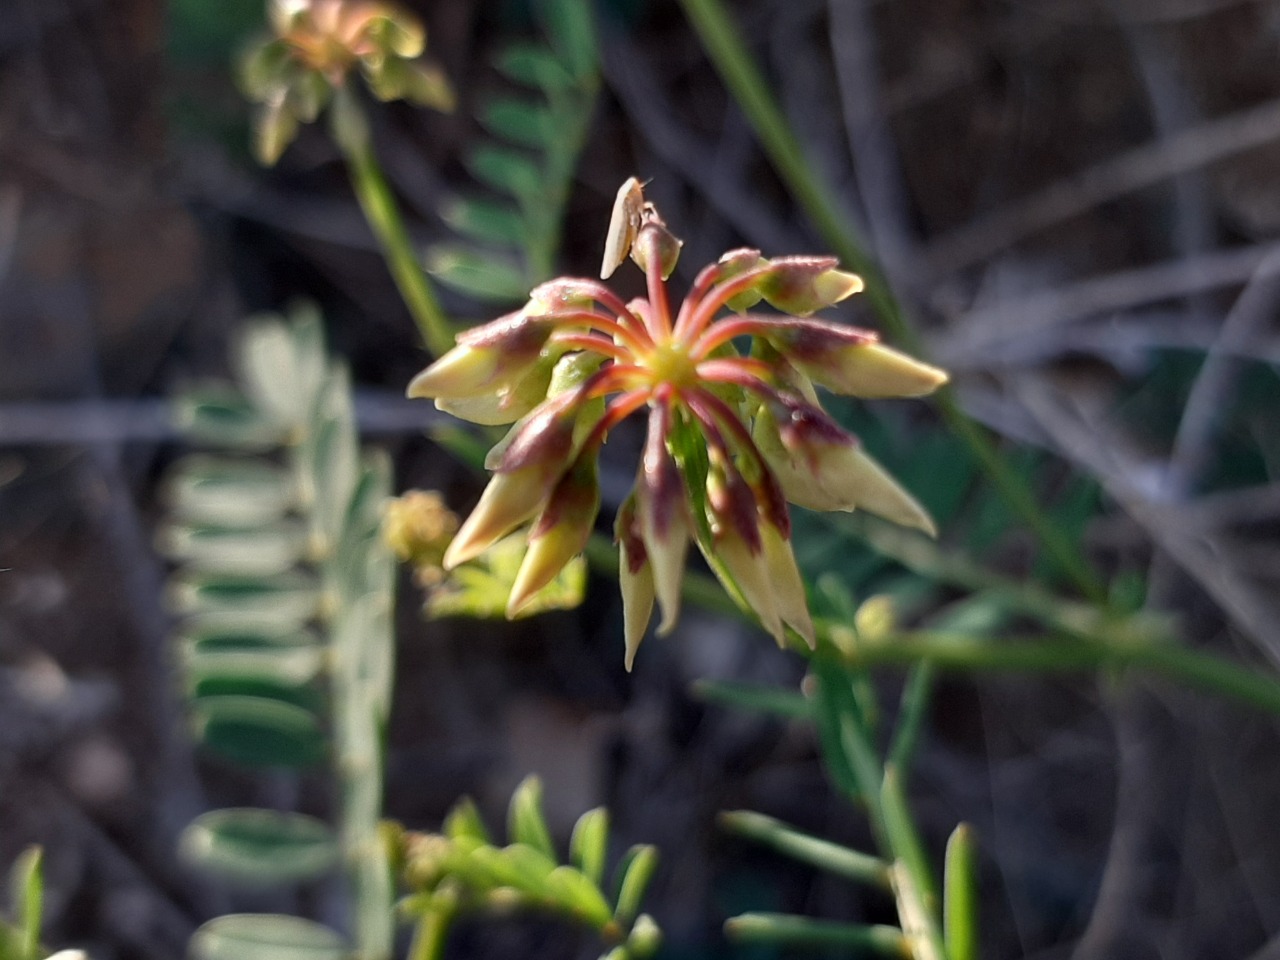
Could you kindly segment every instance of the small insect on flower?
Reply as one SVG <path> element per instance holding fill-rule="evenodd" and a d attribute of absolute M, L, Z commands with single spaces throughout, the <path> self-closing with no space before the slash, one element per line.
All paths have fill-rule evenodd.
<path fill-rule="evenodd" d="M 856 397 L 919 397 L 945 383 L 946 373 L 882 345 L 874 333 L 809 316 L 862 290 L 862 281 L 826 256 L 764 258 L 758 250 L 735 250 L 703 269 L 674 311 L 667 286 L 681 247 L 633 177 L 618 191 L 601 272 L 607 279 L 629 256 L 645 273 L 648 296 L 626 303 L 597 280 L 561 278 L 536 287 L 524 309 L 458 336 L 458 345 L 413 379 L 408 396 L 434 398 L 437 406 L 477 423 L 513 423 L 486 463 L 495 475 L 443 558 L 446 569 L 475 557 L 515 529 L 529 523 L 529 548 L 509 599 L 508 615 L 517 614 L 587 542 L 599 510 L 597 455 L 609 432 L 631 414 L 647 410 L 648 430 L 634 488 L 618 512 L 615 526 L 625 615 L 625 661 L 629 670 L 656 605 L 661 609 L 660 634 L 670 631 L 678 620 L 682 579 L 689 545 L 695 542 L 729 591 L 743 600 L 781 645 L 790 629 L 813 646 L 814 632 L 792 547 L 788 502 L 816 510 L 865 510 L 932 535 L 935 530 L 926 512 L 819 406 L 815 386 Z M 781 314 L 748 312 L 762 301 Z"/>
<path fill-rule="evenodd" d="M 421 59 L 426 45 L 426 32 L 416 17 L 397 6 L 377 0 L 267 0 L 272 34 L 253 45 L 242 60 L 239 79 L 248 98 L 262 105 L 255 122 L 255 151 L 263 164 L 273 165 L 296 135 L 299 124 L 314 122 L 357 67 L 373 95 L 384 102 L 401 99 L 442 110 L 451 110 L 455 98 L 441 70 Z"/>

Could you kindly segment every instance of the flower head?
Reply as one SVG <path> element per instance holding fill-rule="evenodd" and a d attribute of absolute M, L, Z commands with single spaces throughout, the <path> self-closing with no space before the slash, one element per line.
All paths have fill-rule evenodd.
<path fill-rule="evenodd" d="M 812 645 L 813 628 L 792 547 L 788 502 L 819 510 L 863 509 L 933 534 L 928 514 L 819 405 L 814 383 L 838 393 L 873 397 L 925 395 L 946 381 L 946 373 L 881 345 L 874 333 L 808 317 L 862 289 L 861 280 L 825 257 L 765 257 L 755 250 L 735 250 L 700 272 L 682 303 L 673 311 L 666 284 L 681 248 L 633 178 L 619 191 L 602 271 L 607 278 L 629 256 L 646 273 L 647 296 L 627 304 L 596 280 L 561 278 L 536 288 L 524 310 L 460 336 L 457 346 L 416 377 L 408 392 L 480 423 L 515 423 L 488 459 L 494 477 L 443 559 L 447 568 L 478 555 L 511 531 L 531 521 L 528 551 L 508 604 L 514 615 L 585 545 L 600 505 L 595 459 L 610 431 L 631 414 L 647 409 L 648 430 L 634 490 L 616 516 L 628 670 L 656 605 L 661 609 L 660 633 L 670 631 L 678 618 L 682 575 L 690 543 L 696 543 L 727 588 L 750 606 L 781 645 L 789 628 Z M 784 315 L 744 312 L 763 301 Z"/>
<path fill-rule="evenodd" d="M 256 150 L 263 163 L 273 164 L 296 135 L 299 124 L 313 122 L 353 71 L 358 68 L 371 92 L 382 101 L 402 99 L 443 110 L 452 109 L 453 94 L 441 70 L 421 60 L 427 38 L 420 22 L 410 13 L 382 0 L 267 0 L 272 35 L 250 48 L 241 65 L 241 84 L 249 97 L 263 106 L 255 124 Z"/>

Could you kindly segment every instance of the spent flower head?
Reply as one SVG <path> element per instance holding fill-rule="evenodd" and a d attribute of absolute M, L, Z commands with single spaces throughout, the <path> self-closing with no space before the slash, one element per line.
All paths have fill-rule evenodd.
<path fill-rule="evenodd" d="M 790 540 L 788 502 L 818 510 L 865 510 L 933 535 L 928 514 L 819 405 L 814 385 L 857 397 L 923 396 L 947 381 L 946 373 L 882 345 L 874 333 L 809 316 L 862 290 L 861 278 L 838 269 L 835 258 L 811 256 L 765 257 L 757 250 L 734 250 L 700 272 L 681 304 L 673 306 L 667 284 L 681 247 L 633 178 L 618 193 L 601 273 L 605 279 L 629 257 L 646 273 L 647 296 L 627 303 L 600 281 L 562 277 L 537 287 L 523 310 L 460 334 L 457 346 L 419 374 L 408 387 L 409 397 L 433 397 L 438 407 L 475 422 L 515 424 L 487 459 L 494 476 L 443 558 L 446 569 L 476 557 L 512 530 L 529 523 L 529 549 L 508 601 L 508 615 L 517 614 L 588 541 L 600 505 L 596 458 L 610 431 L 630 415 L 646 411 L 648 430 L 635 485 L 616 517 L 628 669 L 657 604 L 664 634 L 677 622 L 686 551 L 695 542 L 728 589 L 749 605 L 780 644 L 788 626 L 812 645 L 813 629 Z M 762 300 L 782 315 L 748 312 Z"/>
<path fill-rule="evenodd" d="M 240 79 L 247 96 L 262 106 L 255 123 L 255 149 L 262 163 L 273 164 L 296 135 L 299 124 L 313 122 L 357 68 L 374 97 L 384 101 L 401 99 L 442 110 L 452 109 L 455 97 L 441 70 L 421 59 L 427 42 L 424 27 L 413 14 L 382 0 L 267 0 L 271 34 L 251 46 L 241 64 Z"/>

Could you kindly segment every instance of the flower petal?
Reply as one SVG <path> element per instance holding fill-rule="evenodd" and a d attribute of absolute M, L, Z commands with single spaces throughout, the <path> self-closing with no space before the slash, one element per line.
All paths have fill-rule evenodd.
<path fill-rule="evenodd" d="M 632 668 L 635 655 L 647 632 L 655 599 L 655 588 L 653 574 L 641 536 L 637 512 L 636 497 L 634 493 L 620 507 L 615 522 L 615 538 L 619 545 L 619 578 L 623 604 L 624 621 L 625 667 L 629 673 Z"/>
<path fill-rule="evenodd" d="M 515 579 L 507 605 L 507 618 L 514 617 L 538 592 L 549 583 L 571 559 L 583 550 L 590 536 L 600 504 L 600 495 L 595 454 L 591 453 L 579 457 L 556 485 L 530 535 L 528 550 Z"/>
<path fill-rule="evenodd" d="M 810 649 L 816 649 L 816 637 L 807 601 L 803 579 L 798 568 L 790 542 L 771 524 L 765 523 L 761 529 L 764 553 L 769 580 L 772 585 L 776 605 L 781 619 L 803 637 Z"/>

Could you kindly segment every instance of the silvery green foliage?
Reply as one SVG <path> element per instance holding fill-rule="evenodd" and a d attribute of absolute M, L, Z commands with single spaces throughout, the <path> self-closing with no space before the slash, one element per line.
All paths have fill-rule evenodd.
<path fill-rule="evenodd" d="M 428 250 L 427 267 L 441 283 L 485 302 L 508 303 L 523 300 L 530 288 L 552 276 L 560 243 L 561 225 L 575 169 L 592 121 L 599 80 L 599 65 L 589 0 L 542 0 L 534 5 L 546 42 L 512 43 L 497 54 L 496 69 L 520 90 L 517 94 L 491 97 L 479 107 L 479 121 L 495 139 L 474 147 L 465 159 L 473 178 L 494 192 L 489 198 L 459 197 L 445 206 L 441 216 L 466 240 L 434 246 Z"/>
<path fill-rule="evenodd" d="M 336 781 L 331 822 L 296 813 L 259 809 L 216 810 L 199 817 L 184 833 L 182 850 L 194 863 L 233 882 L 268 886 L 316 881 L 343 864 L 352 906 L 352 944 L 334 932 L 291 916 L 232 916 L 219 918 L 197 931 L 190 953 L 199 958 L 288 956 L 300 960 L 351 956 L 379 960 L 392 954 L 393 918 L 390 871 L 377 828 L 381 809 L 382 736 L 389 709 L 393 662 L 391 622 L 394 563 L 378 534 L 382 507 L 390 493 L 391 471 L 386 456 L 359 449 L 348 372 L 326 354 L 321 317 L 304 307 L 289 317 L 251 317 L 234 354 L 239 383 L 206 385 L 187 391 L 177 402 L 178 416 L 193 444 L 206 449 L 177 463 L 169 480 L 169 521 L 161 535 L 162 546 L 177 566 L 171 581 L 171 601 L 182 619 L 177 642 L 194 733 L 206 749 L 242 765 L 288 771 L 328 769 Z"/>

